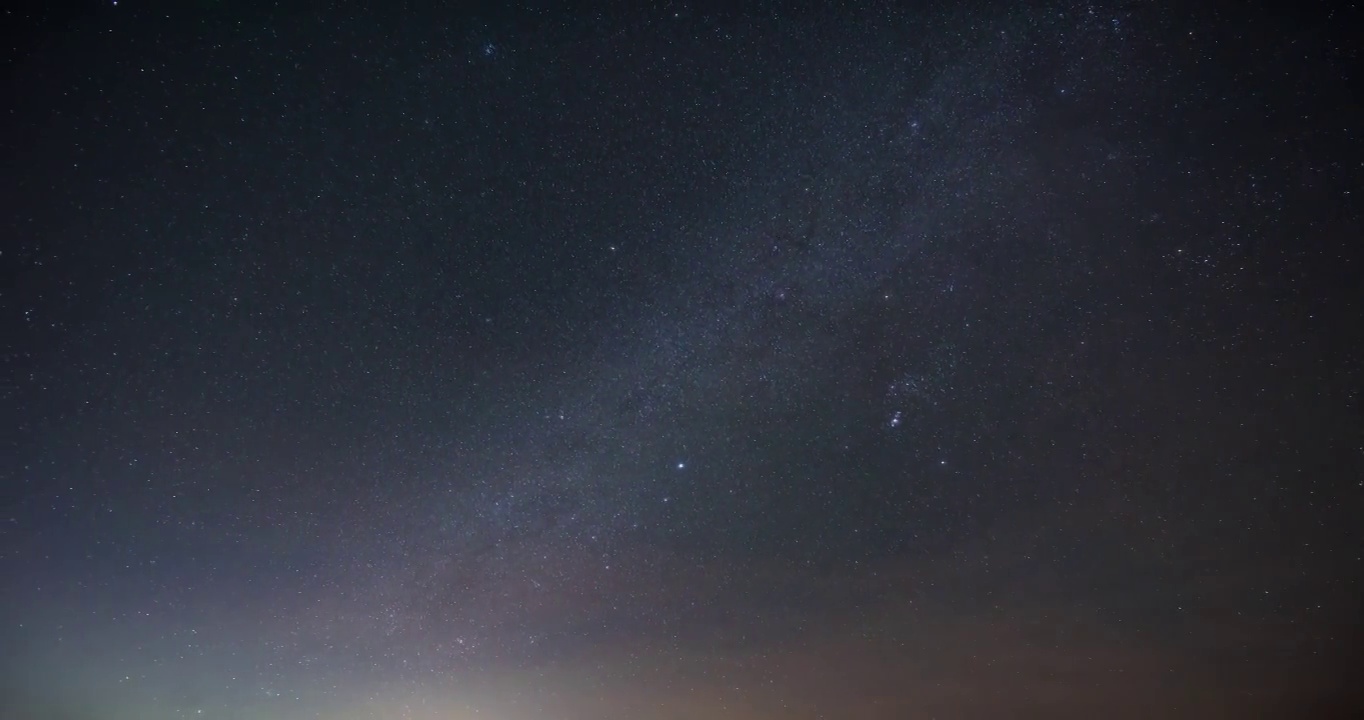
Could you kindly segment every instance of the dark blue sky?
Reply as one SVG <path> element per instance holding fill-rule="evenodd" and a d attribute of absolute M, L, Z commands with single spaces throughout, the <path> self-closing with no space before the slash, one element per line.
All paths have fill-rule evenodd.
<path fill-rule="evenodd" d="M 1359 707 L 1345 680 L 1358 650 L 1364 462 L 1360 303 L 1361 152 L 1356 46 L 1344 35 L 1361 17 L 1063 2 L 990 8 L 710 9 L 696 5 L 496 9 L 416 2 L 370 11 L 343 4 L 125 2 L 8 14 L 3 212 L 6 461 L 0 530 L 4 716 L 40 718 L 883 718 L 1296 716 Z"/>

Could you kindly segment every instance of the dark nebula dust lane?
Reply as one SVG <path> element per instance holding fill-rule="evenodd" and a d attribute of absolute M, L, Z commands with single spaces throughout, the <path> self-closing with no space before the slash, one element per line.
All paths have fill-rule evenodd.
<path fill-rule="evenodd" d="M 1359 238 L 1364 177 L 1353 9 L 1328 15 L 1114 3 L 713 8 L 690 4 L 587 8 L 252 4 L 122 2 L 12 13 L 2 175 L 5 447 L 0 530 L 0 717 L 43 719 L 595 720 L 625 718 L 1349 717 L 1364 706 L 1348 672 L 1358 660 L 1364 461 Z"/>

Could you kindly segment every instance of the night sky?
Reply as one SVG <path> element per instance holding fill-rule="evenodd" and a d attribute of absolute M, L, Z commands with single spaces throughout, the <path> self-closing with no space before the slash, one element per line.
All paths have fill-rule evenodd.
<path fill-rule="evenodd" d="M 1362 708 L 1364 560 L 1364 178 L 1358 9 L 1317 16 L 1236 5 L 1076 2 L 815 7 L 519 4 L 120 1 L 5 11 L 1 248 L 0 717 L 6 720 L 475 720 L 1346 717 Z"/>

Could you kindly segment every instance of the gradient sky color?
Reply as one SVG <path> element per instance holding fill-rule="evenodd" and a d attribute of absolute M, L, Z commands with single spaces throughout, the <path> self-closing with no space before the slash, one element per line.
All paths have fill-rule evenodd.
<path fill-rule="evenodd" d="M 1332 717 L 1357 712 L 1364 496 L 1364 365 L 1361 361 L 1361 126 L 1357 8 L 1328 17 L 1176 3 L 878 4 L 822 10 L 667 3 L 622 7 L 548 4 L 124 3 L 9 12 L 3 182 L 4 500 L 0 521 L 0 717 L 39 720 L 281 719 L 472 720 Z"/>

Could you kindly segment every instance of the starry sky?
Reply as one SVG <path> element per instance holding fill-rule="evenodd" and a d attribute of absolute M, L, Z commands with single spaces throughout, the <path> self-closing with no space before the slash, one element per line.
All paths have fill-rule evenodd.
<path fill-rule="evenodd" d="M 1360 240 L 1364 218 L 1357 8 L 1323 15 L 1242 5 L 1087 2 L 813 5 L 261 2 L 154 3 L 128 0 L 6 10 L 2 212 L 3 462 L 0 467 L 0 716 L 17 720 L 174 719 L 484 720 L 1333 717 L 1364 707 L 1347 669 L 1364 659 L 1358 612 L 1364 574 L 1364 347 Z"/>

